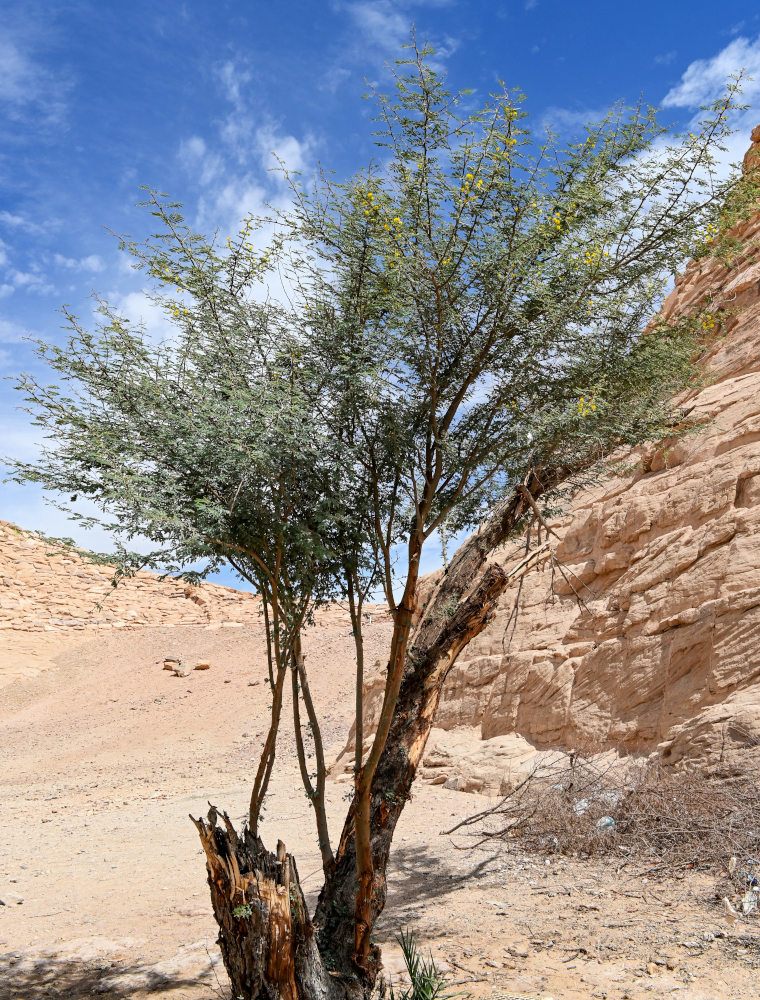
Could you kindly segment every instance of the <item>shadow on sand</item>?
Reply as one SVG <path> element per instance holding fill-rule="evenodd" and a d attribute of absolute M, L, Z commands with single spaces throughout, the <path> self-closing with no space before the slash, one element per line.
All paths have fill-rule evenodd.
<path fill-rule="evenodd" d="M 414 924 L 419 917 L 420 909 L 435 901 L 445 901 L 445 897 L 467 885 L 473 885 L 502 854 L 498 849 L 485 855 L 461 851 L 461 864 L 455 868 L 448 864 L 436 853 L 426 848 L 400 846 L 393 851 L 389 876 L 387 904 L 378 924 L 376 938 L 382 943 L 393 939 L 399 928 Z"/>
<path fill-rule="evenodd" d="M 150 997 L 156 1000 L 162 996 L 200 1000 L 230 1000 L 229 988 L 219 984 L 212 972 L 200 977 L 187 975 L 156 972 L 147 967 L 103 960 L 86 961 L 76 958 L 47 955 L 26 958 L 18 953 L 0 955 L 0 1000 L 46 1000 L 83 1000 L 87 998 L 103 997 L 109 1000 L 129 1000 L 133 998 Z"/>

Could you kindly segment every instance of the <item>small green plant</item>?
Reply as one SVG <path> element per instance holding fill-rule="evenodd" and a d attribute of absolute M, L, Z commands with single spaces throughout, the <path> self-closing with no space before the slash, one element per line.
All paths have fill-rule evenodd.
<path fill-rule="evenodd" d="M 242 905 L 236 906 L 233 910 L 233 916 L 239 919 L 242 919 L 251 917 L 253 911 L 250 902 Z"/>
<path fill-rule="evenodd" d="M 409 988 L 399 995 L 398 1000 L 448 1000 L 459 994 L 449 991 L 445 976 L 437 967 L 432 955 L 426 960 L 422 954 L 411 931 L 402 930 L 396 939 L 401 947 L 410 982 Z M 397 1000 L 392 983 L 390 983 L 390 1000 Z"/>

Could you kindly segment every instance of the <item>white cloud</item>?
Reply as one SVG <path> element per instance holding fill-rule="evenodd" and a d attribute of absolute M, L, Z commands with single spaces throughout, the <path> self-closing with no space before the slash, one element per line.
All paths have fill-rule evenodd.
<path fill-rule="evenodd" d="M 98 273 L 104 270 L 105 266 L 101 258 L 96 254 L 91 254 L 80 259 L 79 264 L 80 268 L 86 271 L 94 273 Z"/>
<path fill-rule="evenodd" d="M 190 165 L 199 161 L 206 155 L 206 144 L 202 137 L 197 136 L 193 136 L 181 143 L 179 154 L 181 159 L 185 164 Z"/>
<path fill-rule="evenodd" d="M 144 328 L 149 337 L 156 342 L 162 342 L 173 338 L 175 330 L 164 309 L 150 298 L 146 290 L 123 293 L 114 290 L 105 297 L 116 312 L 135 326 Z"/>
<path fill-rule="evenodd" d="M 60 226 L 60 221 L 56 219 L 48 220 L 45 225 L 31 221 L 28 217 L 4 210 L 0 212 L 0 226 L 4 226 L 11 229 L 23 229 L 26 235 L 42 235 L 49 232 L 52 228 L 56 228 Z"/>
<path fill-rule="evenodd" d="M 677 56 L 676 50 L 670 50 L 666 52 L 659 54 L 654 57 L 654 63 L 657 65 L 671 65 Z"/>
<path fill-rule="evenodd" d="M 743 83 L 744 99 L 748 101 L 760 92 L 760 36 L 753 41 L 743 37 L 736 38 L 718 53 L 710 58 L 693 61 L 682 75 L 680 83 L 666 94 L 662 101 L 663 107 L 685 107 L 693 110 L 714 100 L 721 95 L 729 78 L 744 69 L 753 80 L 745 78 Z"/>
<path fill-rule="evenodd" d="M 6 33 L 4 37 L 0 37 L 0 65 L 2 69 L 0 76 L 0 109 L 6 117 L 12 121 L 22 120 L 38 127 L 57 124 L 63 119 L 66 109 L 65 96 L 69 84 L 35 61 L 31 52 L 23 46 L 19 40 Z"/>
<path fill-rule="evenodd" d="M 268 203 L 284 209 L 290 197 L 287 181 L 280 169 L 281 164 L 288 172 L 308 173 L 315 169 L 317 141 L 311 134 L 300 137 L 285 132 L 268 114 L 260 112 L 258 103 L 246 90 L 253 76 L 244 63 L 228 61 L 216 68 L 215 74 L 231 110 L 217 123 L 218 135 L 216 141 L 210 142 L 197 135 L 186 137 L 178 147 L 178 160 L 199 188 L 195 225 L 204 230 L 220 228 L 223 233 L 236 232 L 241 220 L 248 215 L 266 215 Z M 258 239 L 265 243 L 266 234 L 259 234 Z"/>
<path fill-rule="evenodd" d="M 17 227 L 24 225 L 25 221 L 23 217 L 4 210 L 0 212 L 0 223 L 3 223 L 8 226 Z"/>
<path fill-rule="evenodd" d="M 742 82 L 743 93 L 740 98 L 740 102 L 750 104 L 760 95 L 760 35 L 754 41 L 741 37 L 735 39 L 712 57 L 691 62 L 683 73 L 679 84 L 669 90 L 662 100 L 662 106 L 686 108 L 690 114 L 684 124 L 690 130 L 697 131 L 702 113 L 699 108 L 719 98 L 724 91 L 729 78 L 743 70 L 746 74 Z M 758 119 L 757 109 L 750 107 L 745 111 L 733 113 L 730 123 L 735 131 L 725 142 L 725 150 L 716 152 L 716 165 L 712 175 L 719 180 L 725 180 L 732 171 L 733 166 L 740 163 L 750 144 L 750 134 Z"/>
<path fill-rule="evenodd" d="M 241 88 L 246 86 L 251 81 L 251 74 L 248 69 L 232 61 L 228 61 L 216 67 L 216 74 L 222 83 L 227 100 L 238 110 L 243 110 L 244 102 L 241 92 Z"/>
<path fill-rule="evenodd" d="M 32 330 L 20 324 L 13 321 L 0 318 L 0 343 L 17 343 L 28 337 L 37 335 Z"/>
<path fill-rule="evenodd" d="M 46 277 L 37 270 L 29 271 L 24 271 L 17 269 L 12 269 L 5 275 L 14 290 L 22 290 L 31 291 L 41 294 L 49 294 L 55 292 L 55 287 L 48 281 Z"/>
<path fill-rule="evenodd" d="M 347 40 L 341 44 L 341 56 L 330 69 L 324 81 L 324 88 L 334 92 L 351 74 L 349 67 L 359 66 L 366 68 L 373 60 L 377 67 L 402 55 L 402 46 L 409 43 L 414 20 L 410 8 L 414 6 L 440 7 L 449 5 L 448 0 L 433 0 L 411 3 L 400 0 L 333 0 L 333 9 L 346 15 L 350 30 Z M 459 46 L 459 40 L 450 36 L 431 38 L 417 26 L 416 32 L 418 43 L 430 42 L 436 54 L 427 61 L 439 73 L 444 70 L 446 60 Z"/>
<path fill-rule="evenodd" d="M 288 171 L 301 173 L 313 166 L 314 141 L 309 135 L 301 140 L 292 135 L 282 135 L 271 125 L 265 125 L 257 130 L 255 136 L 255 144 L 259 152 L 261 165 L 264 170 L 276 172 L 281 162 Z M 280 182 L 282 176 L 277 176 Z"/>
<path fill-rule="evenodd" d="M 53 256 L 55 264 L 64 268 L 92 273 L 100 273 L 106 268 L 101 258 L 96 253 L 79 259 L 66 257 L 58 253 Z"/>
<path fill-rule="evenodd" d="M 364 42 L 379 50 L 388 53 L 397 53 L 403 43 L 409 41 L 410 23 L 389 0 L 360 0 L 360 2 L 347 3 L 344 8 L 349 17 L 361 32 Z"/>
<path fill-rule="evenodd" d="M 660 103 L 662 107 L 681 107 L 687 109 L 686 120 L 680 125 L 696 132 L 701 115 L 700 107 L 710 103 L 721 95 L 730 76 L 744 69 L 748 75 L 744 77 L 742 102 L 750 103 L 760 92 L 760 36 L 753 41 L 743 38 L 736 38 L 712 57 L 691 62 L 682 74 L 680 83 L 669 90 Z M 734 113 L 731 123 L 736 132 L 725 142 L 726 150 L 716 152 L 716 162 L 712 178 L 723 181 L 730 174 L 733 165 L 740 162 L 750 143 L 749 134 L 759 118 L 757 110 L 751 108 L 746 111 Z M 602 120 L 608 112 L 609 108 L 577 109 L 550 107 L 543 114 L 543 123 L 564 135 L 579 131 L 585 123 Z M 669 143 L 665 136 L 655 144 L 655 151 L 662 149 Z M 670 61 L 670 53 L 658 61 Z"/>
<path fill-rule="evenodd" d="M 201 229 L 209 229 L 220 225 L 226 233 L 237 229 L 239 224 L 247 215 L 259 216 L 264 212 L 267 198 L 267 193 L 262 185 L 249 178 L 245 179 L 230 178 L 223 185 L 215 187 L 201 195 L 198 204 L 198 221 Z"/>
<path fill-rule="evenodd" d="M 546 127 L 563 134 L 570 132 L 574 133 L 588 124 L 602 121 L 609 113 L 609 108 L 605 107 L 599 108 L 565 108 L 557 106 L 550 106 L 542 113 L 542 124 Z"/>

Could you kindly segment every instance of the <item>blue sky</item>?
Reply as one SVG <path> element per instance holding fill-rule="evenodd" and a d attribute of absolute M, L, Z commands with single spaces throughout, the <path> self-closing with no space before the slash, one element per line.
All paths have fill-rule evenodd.
<path fill-rule="evenodd" d="M 148 219 L 136 206 L 142 184 L 167 192 L 184 204 L 190 222 L 205 230 L 234 231 L 240 218 L 269 200 L 284 205 L 288 194 L 271 167 L 273 151 L 307 176 L 319 163 L 345 177 L 374 155 L 365 81 L 388 87 L 387 63 L 399 55 L 413 22 L 419 38 L 431 40 L 452 88 L 471 88 L 482 98 L 501 80 L 527 93 L 526 111 L 563 131 L 595 117 L 616 100 L 643 100 L 662 107 L 665 120 L 687 124 L 700 104 L 716 95 L 728 75 L 745 66 L 756 78 L 745 86 L 746 103 L 760 106 L 760 14 L 756 0 L 724 3 L 639 0 L 636 4 L 522 0 L 280 0 L 276 2 L 173 2 L 58 0 L 54 3 L 5 0 L 0 38 L 0 377 L 36 367 L 25 335 L 61 338 L 59 308 L 64 302 L 85 318 L 92 313 L 91 292 L 99 292 L 160 335 L 163 321 L 144 298 L 140 277 L 123 261 L 111 232 L 144 235 Z M 105 549 L 109 543 L 97 533 L 85 536 L 32 487 L 0 486 L 0 518 Z M 36 439 L 9 381 L 0 381 L 0 455 L 30 456 Z M 760 108 L 736 116 L 739 133 L 728 158 L 741 159 Z"/>

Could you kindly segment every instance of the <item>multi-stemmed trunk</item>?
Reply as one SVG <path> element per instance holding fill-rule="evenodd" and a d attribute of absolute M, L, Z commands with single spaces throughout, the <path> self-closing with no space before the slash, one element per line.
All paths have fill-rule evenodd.
<path fill-rule="evenodd" d="M 362 788 L 360 773 L 333 863 L 328 868 L 312 921 L 305 904 L 294 860 L 280 842 L 276 855 L 266 850 L 259 838 L 247 831 L 238 836 L 225 814 L 223 826 L 195 820 L 205 852 L 214 913 L 220 928 L 219 943 L 235 996 L 248 1000 L 328 1000 L 366 996 L 374 985 L 380 966 L 379 950 L 368 937 L 385 904 L 387 867 L 395 826 L 406 803 L 431 729 L 445 678 L 460 652 L 484 627 L 515 571 L 509 574 L 498 564 L 485 565 L 490 554 L 506 540 L 520 520 L 531 511 L 530 497 L 538 497 L 566 477 L 570 470 L 553 468 L 529 480 L 488 524 L 460 548 L 424 608 L 407 646 L 398 692 L 390 691 L 395 707 L 367 789 Z M 369 858 L 362 856 L 362 842 L 357 846 L 357 813 L 369 809 Z M 410 626 L 405 617 L 395 632 Z M 526 560 L 516 572 L 527 569 Z"/>

